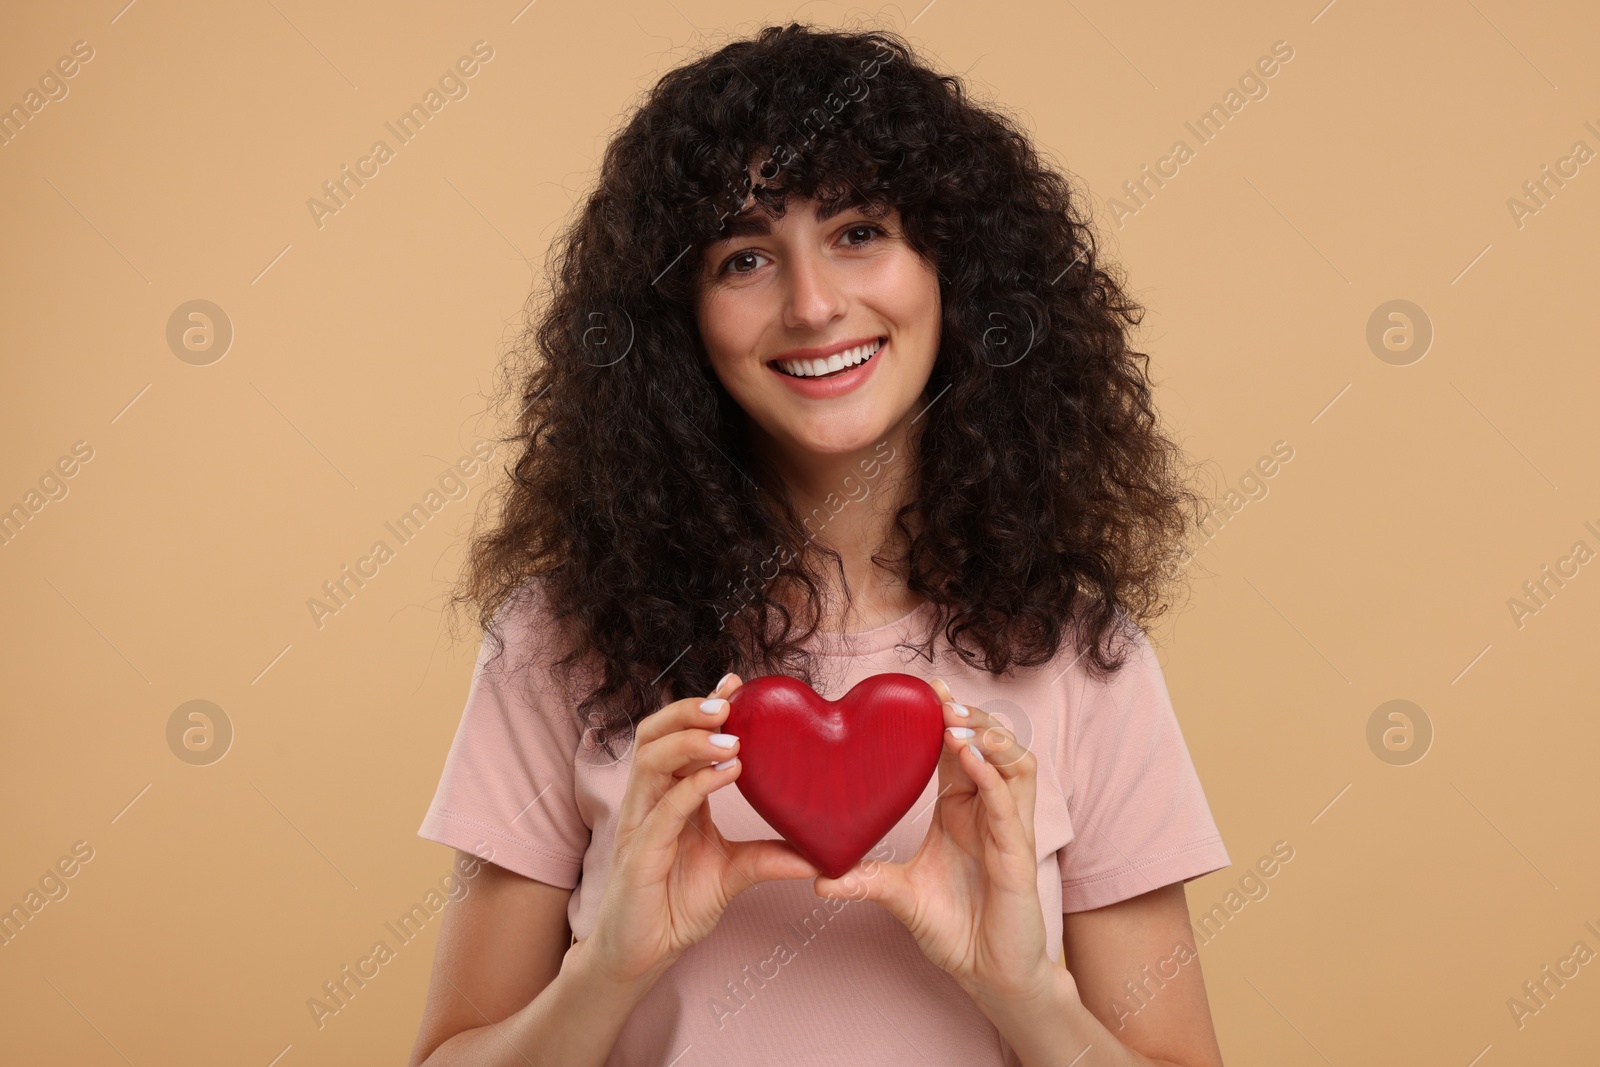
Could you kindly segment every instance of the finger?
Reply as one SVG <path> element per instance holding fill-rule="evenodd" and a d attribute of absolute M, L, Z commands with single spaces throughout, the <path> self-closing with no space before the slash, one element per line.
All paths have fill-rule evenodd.
<path fill-rule="evenodd" d="M 949 704 L 954 702 L 954 698 L 947 684 L 943 679 L 936 678 L 931 681 L 930 685 L 935 691 L 942 703 Z"/>
<path fill-rule="evenodd" d="M 654 860 L 668 854 L 689 821 L 705 803 L 710 793 L 734 780 L 738 775 L 741 764 L 735 758 L 724 768 L 709 767 L 679 781 L 659 796 L 628 842 L 630 852 Z"/>
<path fill-rule="evenodd" d="M 735 673 L 725 674 L 706 698 L 688 698 L 670 703 L 639 722 L 635 729 L 632 758 L 637 766 L 641 752 L 649 745 L 687 728 L 701 728 L 712 734 L 725 722 L 729 708 L 725 697 L 743 683 Z M 707 758 L 679 761 L 670 771 L 670 777 L 680 778 L 726 758 L 726 753 L 711 752 Z M 670 783 L 660 780 L 659 773 L 650 783 L 659 791 L 667 789 Z M 632 813 L 638 818 L 643 818 L 644 810 L 636 810 Z M 651 772 L 660 772 L 654 764 L 646 764 Z"/>
<path fill-rule="evenodd" d="M 864 860 L 838 878 L 818 877 L 814 883 L 814 893 L 825 899 L 871 900 L 877 902 L 903 923 L 908 924 L 914 917 L 914 893 L 907 878 L 905 864 L 872 860 Z"/>
<path fill-rule="evenodd" d="M 1035 772 L 1037 764 L 1036 757 L 1022 745 L 1010 729 L 998 723 L 976 728 L 977 732 L 974 739 L 987 761 L 999 771 L 1009 781 Z"/>
<path fill-rule="evenodd" d="M 742 683 L 737 675 L 731 673 L 724 676 L 710 694 L 704 697 L 690 697 L 671 702 L 639 721 L 634 733 L 634 741 L 636 749 L 686 727 L 720 724 L 727 711 L 726 697 Z"/>
<path fill-rule="evenodd" d="M 1009 787 L 1014 805 L 1021 815 L 1021 820 L 1028 834 L 1033 834 L 1037 780 L 1037 757 L 1021 745 L 1013 732 L 988 713 L 973 706 L 966 721 L 973 724 L 967 727 L 974 735 L 969 738 L 956 738 L 950 744 L 962 747 L 972 747 Z M 964 773 L 968 763 L 962 762 Z"/>
<path fill-rule="evenodd" d="M 1027 855 L 1032 861 L 1031 826 L 1025 826 L 1019 812 L 1018 802 L 1000 769 L 986 762 L 975 745 L 964 745 L 961 757 L 964 768 L 975 783 L 986 814 L 986 823 L 991 837 L 1005 854 L 1018 856 Z"/>
<path fill-rule="evenodd" d="M 635 827 L 645 819 L 660 797 L 677 783 L 706 768 L 738 755 L 739 738 L 702 725 L 698 728 L 684 728 L 646 744 L 634 746 L 628 781 L 619 810 L 619 827 Z M 724 709 L 714 714 L 696 713 L 704 719 L 720 720 L 726 713 Z"/>
<path fill-rule="evenodd" d="M 715 686 L 707 698 L 696 704 L 698 714 L 690 718 L 708 729 L 725 724 L 729 708 L 726 699 L 744 683 L 737 674 L 729 673 Z M 724 753 L 713 758 L 690 761 L 673 772 L 675 777 L 681 778 L 726 758 Z"/>
<path fill-rule="evenodd" d="M 686 728 L 635 750 L 632 755 L 633 763 L 618 817 L 626 825 L 637 825 L 654 805 L 659 797 L 680 781 L 703 769 L 738 755 L 741 740 L 736 736 L 706 728 L 690 729 Z"/>
<path fill-rule="evenodd" d="M 946 719 L 947 725 L 960 724 L 974 730 L 975 738 L 987 761 L 1001 770 L 1008 780 L 1036 770 L 1036 760 L 1011 729 L 993 715 L 979 707 L 967 705 L 949 705 Z"/>
<path fill-rule="evenodd" d="M 939 799 L 954 795 L 970 794 L 976 791 L 976 785 L 961 764 L 960 752 L 976 733 L 964 725 L 952 725 L 945 728 L 941 751 L 937 767 Z M 955 717 L 947 711 L 947 721 L 962 723 L 961 719 Z"/>
<path fill-rule="evenodd" d="M 945 698 L 941 706 L 946 729 L 937 770 L 938 774 L 939 794 L 941 798 L 951 792 L 972 793 L 976 788 L 961 768 L 958 757 L 960 744 L 952 744 L 953 738 L 966 738 L 968 734 L 961 732 L 972 729 L 969 722 L 970 713 L 966 707 Z M 948 685 L 941 679 L 934 679 L 932 685 L 936 692 L 947 698 L 949 694 Z"/>

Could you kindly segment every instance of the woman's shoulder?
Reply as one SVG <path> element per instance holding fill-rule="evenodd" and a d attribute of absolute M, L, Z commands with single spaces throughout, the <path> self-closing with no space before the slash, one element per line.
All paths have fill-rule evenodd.
<path fill-rule="evenodd" d="M 561 618 L 554 605 L 550 579 L 541 575 L 525 579 L 495 610 L 484 634 L 477 670 L 494 673 L 499 684 L 515 683 L 516 689 L 531 705 L 562 709 L 573 707 L 574 687 L 584 683 L 583 659 L 567 661 L 575 645 L 569 620 Z"/>
<path fill-rule="evenodd" d="M 553 658 L 566 653 L 573 645 L 572 630 L 569 619 L 562 618 L 556 608 L 553 580 L 546 575 L 535 575 L 525 579 L 505 597 L 493 613 L 486 637 L 494 636 L 504 643 L 505 648 L 520 653 L 518 667 L 523 668 L 536 661 L 548 667 Z"/>

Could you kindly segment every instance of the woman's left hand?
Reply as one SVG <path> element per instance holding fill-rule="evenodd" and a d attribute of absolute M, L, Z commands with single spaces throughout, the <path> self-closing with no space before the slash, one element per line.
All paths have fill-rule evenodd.
<path fill-rule="evenodd" d="M 876 900 L 905 925 L 929 960 L 952 975 L 979 1003 L 998 1003 L 1043 997 L 1053 983 L 1070 977 L 1048 958 L 1042 908 L 1038 893 L 1034 822 L 1038 759 L 1020 746 L 1014 734 L 981 709 L 971 707 L 963 717 L 943 680 L 932 683 L 943 704 L 945 720 L 944 747 L 937 768 L 939 790 L 927 836 L 909 863 L 864 863 L 837 879 L 818 877 L 813 884 L 817 896 Z M 950 726 L 972 731 L 970 738 L 951 734 Z"/>

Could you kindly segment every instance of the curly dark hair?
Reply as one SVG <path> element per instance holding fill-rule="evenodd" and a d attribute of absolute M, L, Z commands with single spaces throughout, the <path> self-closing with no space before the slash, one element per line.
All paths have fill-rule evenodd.
<path fill-rule="evenodd" d="M 786 194 L 873 211 L 896 206 L 907 243 L 938 271 L 943 323 L 912 463 L 911 499 L 893 517 L 902 552 L 873 562 L 898 567 L 907 589 L 937 606 L 925 654 L 941 634 L 966 664 L 996 674 L 1049 662 L 1073 633 L 1097 678 L 1121 668 L 1127 653 L 1112 640 L 1162 613 L 1199 500 L 1180 477 L 1181 450 L 1158 430 L 1144 355 L 1127 344 L 1143 314 L 1099 257 L 1081 196 L 1041 158 L 1018 122 L 972 100 L 957 77 L 935 72 L 893 31 L 833 32 L 795 23 L 768 27 L 664 74 L 609 145 L 591 195 L 551 249 L 552 292 L 544 307 L 530 294 L 525 331 L 511 349 L 506 390 L 520 407 L 506 441 L 516 457 L 490 528 L 473 536 L 465 577 L 450 603 L 472 602 L 484 631 L 535 585 L 573 643 L 558 665 L 594 670 L 575 713 L 609 752 L 608 737 L 677 698 L 707 692 L 730 669 L 748 678 L 770 666 L 810 682 L 811 662 L 803 647 L 823 616 L 815 551 L 785 489 L 751 449 L 744 415 L 713 373 L 693 314 L 703 248 L 718 239 L 725 219 L 751 200 L 781 218 Z M 804 591 L 805 612 L 791 613 L 778 588 Z"/>

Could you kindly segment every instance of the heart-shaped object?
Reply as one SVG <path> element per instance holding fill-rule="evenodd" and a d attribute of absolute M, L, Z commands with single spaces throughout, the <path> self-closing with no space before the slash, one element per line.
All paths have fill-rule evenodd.
<path fill-rule="evenodd" d="M 762 676 L 741 684 L 729 698 L 730 710 L 722 730 L 739 737 L 742 768 L 735 784 L 752 808 L 825 876 L 836 879 L 851 869 L 905 814 L 921 794 L 940 759 L 944 726 L 941 699 L 928 683 L 904 673 L 881 673 L 862 680 L 838 701 L 825 700 L 803 682 L 783 675 Z"/>

